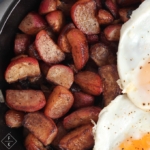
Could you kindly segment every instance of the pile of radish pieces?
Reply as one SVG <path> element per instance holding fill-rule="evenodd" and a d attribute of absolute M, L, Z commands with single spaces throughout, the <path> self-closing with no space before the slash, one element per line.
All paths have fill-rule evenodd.
<path fill-rule="evenodd" d="M 19 24 L 18 31 L 14 40 L 14 56 L 7 67 L 5 73 L 5 79 L 9 85 L 5 95 L 6 103 L 9 108 L 5 115 L 5 120 L 8 127 L 15 128 L 23 127 L 24 133 L 24 145 L 27 150 L 46 150 L 51 148 L 65 150 L 83 150 L 92 149 L 94 142 L 92 130 L 94 125 L 98 119 L 98 115 L 103 107 L 107 106 L 115 97 L 121 93 L 121 90 L 117 84 L 118 76 L 116 65 L 116 55 L 120 34 L 121 25 L 128 20 L 133 11 L 143 1 L 139 0 L 53 0 L 42 0 L 38 9 L 28 13 Z"/>

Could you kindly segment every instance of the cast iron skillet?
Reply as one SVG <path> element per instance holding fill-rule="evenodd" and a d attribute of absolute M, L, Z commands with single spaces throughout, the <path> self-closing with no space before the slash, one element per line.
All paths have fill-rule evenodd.
<path fill-rule="evenodd" d="M 7 88 L 7 84 L 4 79 L 4 72 L 13 54 L 13 44 L 15 35 L 18 29 L 19 28 L 17 28 L 20 22 L 27 13 L 32 10 L 36 10 L 41 0 L 12 0 L 12 2 L 11 4 L 5 13 L 0 23 L 0 88 L 3 92 L 3 95 L 5 95 L 5 89 Z M 5 103 L 0 103 L 0 150 L 9 150 L 7 149 L 14 150 L 25 150 L 24 146 L 23 145 L 23 136 L 22 129 L 12 129 L 7 127 L 4 120 L 4 115 L 8 108 L 6 107 Z M 12 143 L 9 141 L 15 141 L 11 138 L 12 139 L 8 139 L 11 137 L 7 137 L 7 134 L 10 134 L 16 141 L 16 142 L 12 147 Z M 2 141 L 4 142 L 6 146 L 5 147 Z M 1 3 L 2 0 L 0 0 Z"/>

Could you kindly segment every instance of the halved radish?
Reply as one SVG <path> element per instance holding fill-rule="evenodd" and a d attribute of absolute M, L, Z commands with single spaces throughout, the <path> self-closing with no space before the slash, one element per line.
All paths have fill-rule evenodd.
<path fill-rule="evenodd" d="M 82 0 L 78 1 L 72 6 L 71 11 L 71 16 L 75 25 L 84 33 L 87 34 L 98 34 L 100 31 L 100 29 L 98 21 L 95 15 L 96 15 L 96 4 L 94 0 Z"/>
<path fill-rule="evenodd" d="M 55 65 L 51 67 L 48 72 L 46 78 L 48 81 L 52 82 L 57 85 L 61 85 L 67 88 L 68 89 L 70 88 L 74 80 L 74 78 L 73 71 L 68 67 L 64 65 Z"/>
<path fill-rule="evenodd" d="M 58 63 L 65 59 L 65 55 L 61 50 L 54 42 L 50 37 L 46 31 L 44 30 L 40 31 L 36 36 L 35 45 L 38 52 L 42 60 L 48 64 L 53 64 Z"/>
<path fill-rule="evenodd" d="M 27 77 L 32 77 L 39 76 L 41 74 L 40 71 L 39 64 L 37 60 L 33 58 L 29 57 L 19 57 L 21 58 L 17 58 L 12 61 L 11 61 L 6 70 L 5 75 L 5 80 L 9 83 L 16 82 L 18 80 L 23 79 Z"/>
<path fill-rule="evenodd" d="M 27 112 L 33 112 L 39 110 L 45 106 L 46 102 L 45 97 L 42 91 L 38 90 L 7 90 L 6 93 L 6 102 L 9 107 L 16 110 Z"/>

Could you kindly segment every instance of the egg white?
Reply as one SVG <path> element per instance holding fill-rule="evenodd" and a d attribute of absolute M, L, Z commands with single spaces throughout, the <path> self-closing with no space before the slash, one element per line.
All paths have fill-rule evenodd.
<path fill-rule="evenodd" d="M 139 8 L 134 11 L 133 12 L 130 19 L 122 26 L 117 58 L 117 63 L 121 86 L 123 90 L 123 93 L 127 93 L 128 96 L 131 101 L 138 107 L 144 110 L 150 110 L 150 0 L 145 0 L 139 7 Z M 144 70 L 144 65 L 148 65 L 146 66 Z"/>
<path fill-rule="evenodd" d="M 93 129 L 95 141 L 95 144 L 93 150 L 120 150 L 119 146 L 122 142 L 131 137 L 133 138 L 131 139 L 138 139 L 142 137 L 144 135 L 150 132 L 150 112 L 147 112 L 142 110 L 137 107 L 130 101 L 126 95 L 120 95 L 106 107 L 100 112 L 99 117 L 97 124 Z"/>

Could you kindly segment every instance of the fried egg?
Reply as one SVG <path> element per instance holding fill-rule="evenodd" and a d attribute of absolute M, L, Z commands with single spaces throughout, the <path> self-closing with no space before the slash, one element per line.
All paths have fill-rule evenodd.
<path fill-rule="evenodd" d="M 145 0 L 139 7 L 139 8 L 134 11 L 133 12 L 130 19 L 123 25 L 121 30 L 121 34 L 118 51 L 117 60 L 118 71 L 120 79 L 121 87 L 123 91 L 123 93 L 126 93 L 130 100 L 138 107 L 144 110 L 149 111 L 150 111 L 150 0 Z"/>
<path fill-rule="evenodd" d="M 95 141 L 95 145 L 93 150 L 150 150 L 150 112 L 147 112 L 142 110 L 134 105 L 129 99 L 126 95 L 120 95 L 114 100 L 106 107 L 103 109 L 99 115 L 99 118 L 97 124 L 93 129 Z"/>
<path fill-rule="evenodd" d="M 106 107 L 100 112 L 97 124 L 93 127 L 93 132 L 95 140 L 95 144 L 93 150 L 150 150 L 150 0 L 145 0 L 132 14 L 130 20 L 125 23 L 122 27 L 117 56 L 117 64 L 119 76 L 120 78 L 118 82 L 124 94 L 117 97 Z"/>

